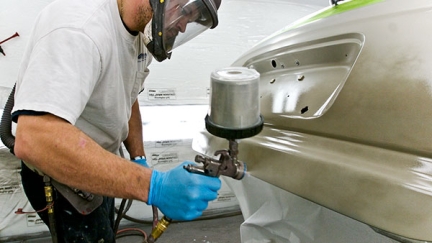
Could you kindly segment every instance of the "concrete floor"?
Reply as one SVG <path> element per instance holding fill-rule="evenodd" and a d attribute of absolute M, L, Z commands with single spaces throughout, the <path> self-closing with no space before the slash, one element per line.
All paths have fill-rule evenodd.
<path fill-rule="evenodd" d="M 240 226 L 243 221 L 243 215 L 237 215 L 235 216 L 225 217 L 187 222 L 177 222 L 171 223 L 167 229 L 157 241 L 159 243 L 229 243 L 240 243 Z M 130 231 L 134 233 L 138 233 L 140 235 L 128 235 L 117 239 L 117 243 L 140 243 L 144 242 L 144 237 L 137 231 Z M 45 236 L 36 237 L 31 239 L 23 239 L 11 241 L 4 241 L 2 242 L 15 243 L 47 243 L 52 242 L 49 236 L 45 235 Z M 151 229 L 151 225 L 130 225 L 121 227 L 119 229 L 130 228 L 138 228 L 150 235 Z"/>
<path fill-rule="evenodd" d="M 240 225 L 243 221 L 243 216 L 240 215 L 236 216 L 232 216 L 228 217 L 204 220 L 200 220 L 188 222 L 171 223 L 168 228 L 157 241 L 161 243 L 202 243 L 240 243 Z M 143 242 L 143 236 L 127 236 L 118 239 L 117 243 L 134 243 Z M 151 233 L 151 226 L 139 227 L 147 233 Z"/>

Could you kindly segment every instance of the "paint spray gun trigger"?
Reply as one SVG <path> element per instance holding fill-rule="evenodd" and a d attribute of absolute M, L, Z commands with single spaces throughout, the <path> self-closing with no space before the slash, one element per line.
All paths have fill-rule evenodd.
<path fill-rule="evenodd" d="M 242 162 L 237 159 L 238 149 L 237 151 L 238 146 L 236 141 L 230 140 L 229 146 L 229 150 L 219 150 L 215 152 L 214 156 L 220 156 L 218 160 L 204 156 L 198 155 L 195 158 L 195 162 L 201 163 L 203 166 L 198 166 L 190 164 L 183 167 L 190 172 L 200 174 L 213 177 L 219 177 L 220 175 L 227 176 L 239 180 L 243 178 L 246 172 L 246 165 Z"/>

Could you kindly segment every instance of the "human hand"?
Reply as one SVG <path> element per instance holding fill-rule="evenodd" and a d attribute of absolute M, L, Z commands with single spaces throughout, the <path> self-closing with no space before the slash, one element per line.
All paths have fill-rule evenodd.
<path fill-rule="evenodd" d="M 180 165 L 166 172 L 161 172 L 153 169 L 150 185 L 147 204 L 157 206 L 166 217 L 176 220 L 191 220 L 201 216 L 203 211 L 207 208 L 208 202 L 217 198 L 217 192 L 221 187 L 221 182 L 219 178 L 215 177 L 209 177 L 204 175 L 191 173 L 186 170 L 182 167 L 193 162 L 185 162 Z"/>
<path fill-rule="evenodd" d="M 136 163 L 145 167 L 149 168 L 149 165 L 148 165 L 145 157 L 143 156 L 139 156 L 135 157 L 135 158 L 130 161 L 132 161 Z"/>

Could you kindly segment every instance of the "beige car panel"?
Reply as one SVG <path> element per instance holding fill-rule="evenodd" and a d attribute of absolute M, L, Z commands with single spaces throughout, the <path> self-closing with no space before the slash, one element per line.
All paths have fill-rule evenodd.
<path fill-rule="evenodd" d="M 387 0 L 312 21 L 295 28 L 289 28 L 264 40 L 237 60 L 233 65 L 254 68 L 260 73 L 261 112 L 265 121 L 264 131 L 252 138 L 241 140 L 239 144 L 239 159 L 245 162 L 251 175 L 352 218 L 403 238 L 422 241 L 432 241 L 432 56 L 432 27 L 432 2 L 425 0 L 413 1 Z M 227 141 L 204 132 L 194 142 L 194 150 L 211 156 L 215 150 L 227 147 Z"/>

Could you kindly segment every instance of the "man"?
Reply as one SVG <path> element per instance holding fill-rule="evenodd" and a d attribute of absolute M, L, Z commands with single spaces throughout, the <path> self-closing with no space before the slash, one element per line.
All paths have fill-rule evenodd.
<path fill-rule="evenodd" d="M 56 225 L 55 229 L 59 242 L 114 242 L 113 222 L 114 214 L 114 197 L 139 200 L 158 207 L 166 217 L 177 220 L 190 220 L 199 217 L 210 201 L 215 199 L 222 183 L 219 179 L 188 173 L 181 165 L 167 172 L 160 172 L 146 168 L 145 154 L 143 145 L 141 117 L 137 97 L 149 72 L 148 67 L 153 56 L 160 62 L 170 57 L 172 50 L 203 31 L 217 26 L 217 10 L 220 4 L 220 0 L 63 0 L 56 0 L 47 6 L 38 17 L 23 58 L 16 85 L 15 100 L 12 117 L 17 124 L 14 149 L 15 155 L 23 161 L 22 172 L 22 181 L 25 192 L 34 209 L 40 210 L 46 207 L 43 175 L 51 178 L 59 193 L 55 193 L 54 209 Z M 77 204 L 63 188 L 64 184 L 82 194 L 86 192 L 104 196 L 102 204 L 79 211 L 81 201 Z M 122 142 L 135 162 L 141 162 L 143 166 L 118 156 Z M 47 211 L 42 210 L 39 214 L 48 226 Z"/>

